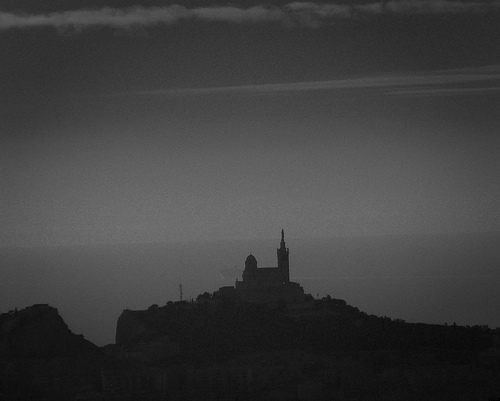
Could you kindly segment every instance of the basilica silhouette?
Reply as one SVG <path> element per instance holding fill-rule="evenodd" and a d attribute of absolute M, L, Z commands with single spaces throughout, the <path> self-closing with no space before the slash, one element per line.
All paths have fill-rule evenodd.
<path fill-rule="evenodd" d="M 285 301 L 287 303 L 300 303 L 305 301 L 304 289 L 297 283 L 290 281 L 289 266 L 289 249 L 285 247 L 284 230 L 282 230 L 280 246 L 277 250 L 277 267 L 258 267 L 256 258 L 251 254 L 245 259 L 245 268 L 242 275 L 242 281 L 237 280 L 234 287 L 232 286 L 221 287 L 214 295 L 217 297 L 227 298 L 240 301 L 261 303 Z"/>

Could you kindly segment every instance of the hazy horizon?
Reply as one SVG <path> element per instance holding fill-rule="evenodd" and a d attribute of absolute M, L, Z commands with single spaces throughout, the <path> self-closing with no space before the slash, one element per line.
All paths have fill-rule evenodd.
<path fill-rule="evenodd" d="M 154 304 L 164 305 L 168 301 L 179 301 L 179 284 L 183 285 L 184 299 L 189 300 L 206 291 L 211 293 L 221 286 L 234 284 L 238 272 L 242 272 L 246 256 L 251 253 L 257 258 L 259 267 L 276 266 L 276 249 L 279 245 L 279 230 L 276 237 L 268 240 L 212 241 L 171 244 L 114 244 L 0 249 L 0 266 L 5 275 L 0 286 L 0 311 L 5 312 L 16 307 L 20 309 L 35 303 L 48 303 L 57 308 L 70 329 L 100 346 L 113 342 L 118 317 L 123 309 L 145 309 Z M 298 282 L 313 296 L 339 298 L 367 313 L 414 322 L 468 325 L 485 324 L 499 328 L 500 321 L 497 315 L 500 255 L 500 232 L 446 235 L 394 235 L 327 238 L 286 238 L 290 253 L 290 268 L 291 280 Z"/>

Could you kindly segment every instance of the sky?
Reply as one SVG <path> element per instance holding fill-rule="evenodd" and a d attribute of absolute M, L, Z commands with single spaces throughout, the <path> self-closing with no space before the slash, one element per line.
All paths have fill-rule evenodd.
<path fill-rule="evenodd" d="M 0 94 L 1 172 L 0 245 L 151 242 L 220 239 L 268 238 L 283 227 L 293 236 L 310 237 L 370 234 L 498 231 L 500 224 L 500 159 L 499 155 L 500 99 L 500 1 L 441 1 L 233 3 L 144 1 L 3 1 L 0 5 Z"/>
<path fill-rule="evenodd" d="M 108 303 L 115 305 L 101 316 L 109 326 L 100 343 L 112 342 L 113 321 L 124 307 L 142 308 L 177 297 L 178 282 L 191 283 L 191 295 L 217 289 L 220 268 L 239 267 L 250 250 L 266 265 L 274 265 L 274 241 L 266 251 L 260 247 L 284 229 L 292 247 L 309 238 L 385 238 L 386 257 L 370 246 L 354 275 L 340 265 L 353 266 L 358 250 L 352 244 L 341 258 L 339 243 L 328 241 L 332 253 L 313 261 L 311 247 L 295 248 L 291 264 L 306 291 L 342 297 L 355 306 L 375 313 L 440 322 L 450 318 L 459 292 L 464 296 L 463 314 L 456 317 L 458 323 L 500 323 L 492 317 L 497 279 L 485 255 L 497 248 L 492 239 L 484 252 L 462 245 L 446 248 L 447 258 L 421 244 L 416 258 L 402 255 L 398 244 L 391 248 L 393 236 L 500 232 L 500 1 L 427 1 L 237 2 L 137 0 L 1 0 L 0 7 L 0 248 L 70 245 L 187 243 L 218 241 L 265 241 L 251 249 L 242 244 L 231 258 L 221 245 L 221 256 L 206 248 L 192 262 L 194 271 L 176 270 L 176 263 L 194 250 L 189 246 L 175 258 L 170 270 L 163 271 L 165 253 L 151 259 L 151 281 L 132 289 L 145 278 L 140 271 L 123 271 L 138 255 L 119 258 L 58 254 L 2 253 L 2 269 L 8 278 L 2 289 L 4 309 L 48 301 L 60 307 L 75 327 L 87 301 L 88 327 L 105 327 L 91 312 Z M 410 286 L 387 284 L 385 266 L 392 263 L 414 267 L 390 272 L 389 277 L 434 277 Z M 311 277 L 333 277 L 345 277 L 340 281 L 306 281 Z M 433 300 L 449 300 L 439 315 Z M 412 303 L 413 295 L 430 304 L 420 308 Z M 367 268 L 373 255 L 379 268 Z M 461 276 L 454 284 L 440 279 Z M 166 293 L 152 285 L 170 285 Z M 354 284 L 344 281 L 355 275 L 359 278 Z M 376 276 L 384 282 L 359 279 Z M 348 291 L 361 285 L 366 292 Z M 482 266 L 475 274 L 475 260 Z M 457 272 L 452 266 L 466 264 Z"/>

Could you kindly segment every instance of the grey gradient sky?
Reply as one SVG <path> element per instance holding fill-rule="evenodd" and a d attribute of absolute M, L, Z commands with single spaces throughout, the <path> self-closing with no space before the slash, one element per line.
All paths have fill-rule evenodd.
<path fill-rule="evenodd" d="M 500 227 L 500 1 L 327 2 L 230 3 L 146 1 L 39 1 L 25 0 L 0 3 L 0 221 L 0 245 L 20 245 L 207 240 L 265 238 L 283 227 L 298 237 L 498 231 Z"/>

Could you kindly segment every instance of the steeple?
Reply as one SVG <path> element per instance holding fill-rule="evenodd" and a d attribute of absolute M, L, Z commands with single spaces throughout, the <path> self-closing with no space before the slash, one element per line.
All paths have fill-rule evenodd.
<path fill-rule="evenodd" d="M 280 248 L 277 249 L 278 269 L 282 270 L 283 279 L 283 283 L 289 283 L 289 250 L 290 249 L 286 248 L 284 237 L 284 230 L 282 229 L 281 233 L 281 237 Z"/>

